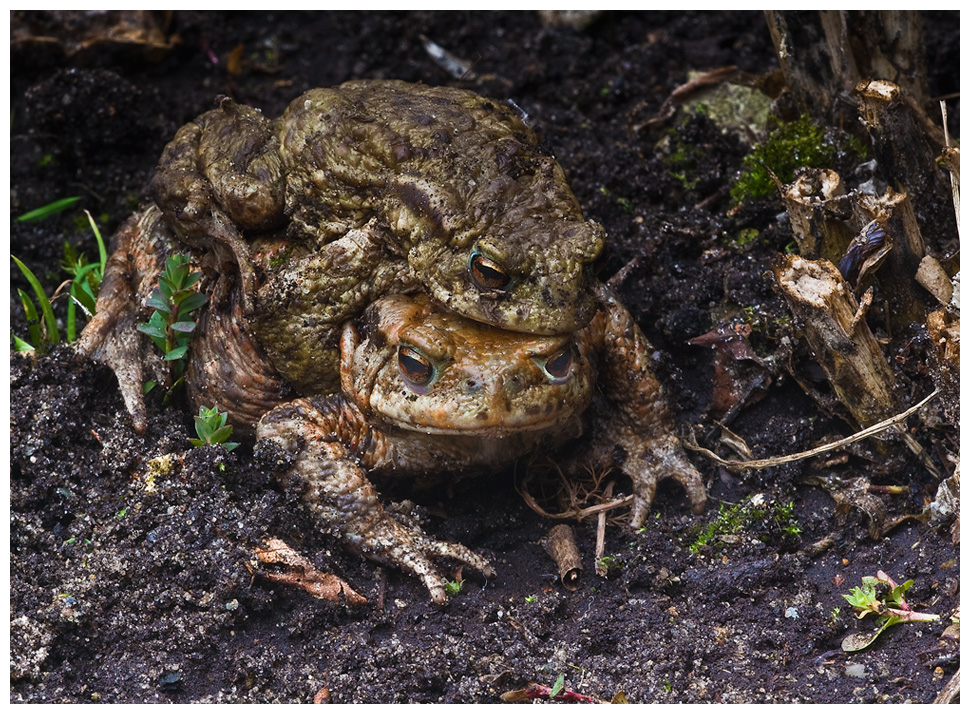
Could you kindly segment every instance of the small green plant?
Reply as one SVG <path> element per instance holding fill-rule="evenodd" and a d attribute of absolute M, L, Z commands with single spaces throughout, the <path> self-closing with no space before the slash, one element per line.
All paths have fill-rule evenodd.
<path fill-rule="evenodd" d="M 845 638 L 842 643 L 842 649 L 848 653 L 864 649 L 874 642 L 880 634 L 890 627 L 901 622 L 934 621 L 939 619 L 938 615 L 918 613 L 914 612 L 905 600 L 905 594 L 913 584 L 914 580 L 908 580 L 899 586 L 884 572 L 880 570 L 875 577 L 867 576 L 862 577 L 862 586 L 853 588 L 850 593 L 841 595 L 857 612 L 857 618 L 861 620 L 871 614 L 875 614 L 880 625 L 874 633 L 855 633 Z"/>
<path fill-rule="evenodd" d="M 107 259 L 107 251 L 99 230 L 89 212 L 85 211 L 89 224 L 93 231 L 99 248 L 99 261 L 90 264 L 83 253 L 79 254 L 70 243 L 64 243 L 64 257 L 60 266 L 72 276 L 71 280 L 61 284 L 49 299 L 37 276 L 21 261 L 15 256 L 11 256 L 33 290 L 34 298 L 21 288 L 17 290 L 28 324 L 28 341 L 14 335 L 14 348 L 18 351 L 36 351 L 41 352 L 61 342 L 61 336 L 51 303 L 63 294 L 62 290 L 67 286 L 69 297 L 65 327 L 66 339 L 69 343 L 76 338 L 78 324 L 76 309 L 78 305 L 89 319 L 94 314 L 97 298 Z M 51 214 L 50 207 L 61 202 L 54 203 L 23 215 L 17 220 L 38 220 Z M 32 215 L 40 216 L 28 219 Z M 64 210 L 65 206 L 57 210 Z"/>
<path fill-rule="evenodd" d="M 535 595 L 527 595 L 525 598 L 525 602 L 529 604 L 535 603 L 537 599 Z"/>
<path fill-rule="evenodd" d="M 155 309 L 148 322 L 137 325 L 138 330 L 149 336 L 163 354 L 163 359 L 172 363 L 172 372 L 174 379 L 173 389 L 183 378 L 188 348 L 196 323 L 189 315 L 207 302 L 207 297 L 191 288 L 201 279 L 201 273 L 190 271 L 189 256 L 176 253 L 167 258 L 166 266 L 159 279 L 159 284 L 147 301 L 147 305 Z"/>
<path fill-rule="evenodd" d="M 457 596 L 463 589 L 465 580 L 461 579 L 447 581 L 445 584 L 446 593 L 451 597 Z"/>
<path fill-rule="evenodd" d="M 190 443 L 196 447 L 207 445 L 222 445 L 227 451 L 231 451 L 238 446 L 238 442 L 231 442 L 226 440 L 232 435 L 232 426 L 226 424 L 227 414 L 219 411 L 217 407 L 200 407 L 199 414 L 194 417 L 196 431 L 199 438 L 195 439 L 190 438 Z"/>

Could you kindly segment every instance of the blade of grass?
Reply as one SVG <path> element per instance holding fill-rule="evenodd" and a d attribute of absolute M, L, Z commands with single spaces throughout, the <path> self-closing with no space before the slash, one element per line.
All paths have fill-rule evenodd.
<path fill-rule="evenodd" d="M 36 351 L 35 347 L 13 334 L 14 346 L 15 351 L 19 352 L 23 352 Z"/>
<path fill-rule="evenodd" d="M 36 296 L 47 327 L 48 339 L 48 343 L 52 345 L 60 343 L 60 336 L 55 318 L 49 301 L 39 281 L 33 273 L 27 266 L 14 256 L 11 256 L 18 266 L 23 274 L 30 284 L 34 291 Z"/>
<path fill-rule="evenodd" d="M 85 209 L 85 214 L 86 214 L 97 241 L 99 250 L 99 259 L 102 276 L 107 260 L 107 254 L 106 247 L 100 232 L 94 220 L 89 211 Z"/>
<path fill-rule="evenodd" d="M 57 200 L 21 215 L 16 220 L 22 222 L 34 222 L 39 221 L 49 216 L 63 211 L 69 208 L 81 200 L 81 196 L 74 196 Z"/>
<path fill-rule="evenodd" d="M 40 347 L 43 343 L 39 317 L 35 305 L 27 293 L 23 290 L 18 288 L 18 292 L 28 324 L 28 332 L 31 343 Z"/>
<path fill-rule="evenodd" d="M 76 335 L 76 308 L 75 304 L 77 300 L 75 296 L 75 284 L 72 283 L 69 290 L 70 298 L 67 305 L 66 333 L 68 342 L 73 342 Z"/>

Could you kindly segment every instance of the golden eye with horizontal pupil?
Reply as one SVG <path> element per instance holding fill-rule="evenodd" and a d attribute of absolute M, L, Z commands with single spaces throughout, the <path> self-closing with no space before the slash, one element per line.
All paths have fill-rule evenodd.
<path fill-rule="evenodd" d="M 468 265 L 468 269 L 473 281 L 477 288 L 483 291 L 506 291 L 510 286 L 513 280 L 503 267 L 477 250 L 470 254 Z"/>
<path fill-rule="evenodd" d="M 398 364 L 400 373 L 409 385 L 418 388 L 428 386 L 435 376 L 435 369 L 431 361 L 415 348 L 401 345 L 398 350 Z"/>
<path fill-rule="evenodd" d="M 546 360 L 543 365 L 543 369 L 553 382 L 563 382 L 569 375 L 572 362 L 572 350 L 568 346 Z"/>

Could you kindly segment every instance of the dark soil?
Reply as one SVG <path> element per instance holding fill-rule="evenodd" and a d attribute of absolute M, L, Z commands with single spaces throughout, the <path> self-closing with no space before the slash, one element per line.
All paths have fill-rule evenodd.
<path fill-rule="evenodd" d="M 497 702 L 503 692 L 564 677 L 567 688 L 607 700 L 622 690 L 630 702 L 930 702 L 959 667 L 958 645 L 940 639 L 958 602 L 959 550 L 948 534 L 908 520 L 874 540 L 869 527 L 924 509 L 940 482 L 896 442 L 856 444 L 842 459 L 828 457 L 737 475 L 696 456 L 712 494 L 705 514 L 694 516 L 677 484 L 661 487 L 647 528 L 634 534 L 615 524 L 607 530 L 608 577 L 594 575 L 595 521 L 575 526 L 586 569 L 578 591 L 564 590 L 538 541 L 553 524 L 527 508 L 508 473 L 418 495 L 425 528 L 441 539 L 459 541 L 492 559 L 499 576 L 487 584 L 472 575 L 447 607 L 434 607 L 417 580 L 346 554 L 276 483 L 273 450 L 247 443 L 228 455 L 222 448 L 187 449 L 192 420 L 181 404 L 151 401 L 149 434 L 135 436 L 112 374 L 60 347 L 37 359 L 11 357 L 11 702 L 308 702 L 325 689 L 331 702 Z M 11 216 L 63 197 L 78 194 L 108 235 L 138 205 L 162 148 L 178 128 L 227 93 L 275 117 L 301 91 L 354 78 L 380 77 L 465 86 L 499 99 L 511 98 L 527 113 L 561 162 L 587 215 L 605 226 L 613 242 L 600 270 L 605 279 L 635 259 L 619 289 L 656 348 L 657 370 L 674 403 L 679 429 L 716 448 L 713 351 L 685 342 L 739 316 L 755 327 L 750 344 L 769 366 L 738 361 L 738 384 L 761 384 L 729 420 L 759 457 L 796 452 L 852 433 L 852 427 L 816 403 L 791 378 L 781 355 L 789 322 L 764 273 L 793 237 L 778 200 L 757 201 L 733 213 L 727 192 L 749 148 L 701 115 L 636 132 L 690 72 L 732 65 L 759 76 L 778 67 L 760 12 L 603 14 L 585 29 L 544 27 L 536 13 L 183 13 L 171 17 L 172 48 L 156 58 L 116 42 L 72 54 L 70 46 L 26 42 L 12 52 Z M 912 578 L 909 603 L 941 620 L 893 627 L 862 653 L 844 654 L 839 645 L 851 629 L 873 630 L 873 618 L 858 622 L 842 595 L 881 569 L 899 582 Z M 369 599 L 359 609 L 331 603 L 254 575 L 253 547 L 270 536 L 285 539 L 323 570 L 338 573 Z M 12 251 L 53 287 L 65 239 L 95 255 L 91 234 L 73 212 L 32 224 L 11 222 Z M 939 96 L 959 91 L 959 13 L 925 14 L 931 94 Z M 760 493 L 771 510 L 790 503 L 801 533 L 785 533 L 769 518 L 691 552 L 701 528 L 717 519 L 719 504 L 745 503 Z M 931 391 L 925 334 L 917 330 L 885 344 L 908 399 Z M 878 494 L 887 520 L 871 508 L 838 507 L 822 478 L 906 486 L 903 495 Z M 956 425 L 942 420 L 914 431 L 941 471 L 958 449 Z M 422 48 L 422 34 L 472 64 L 474 77 L 456 80 L 437 65 Z M 696 148 L 684 182 L 672 170 L 662 141 Z M 27 15 L 36 35 L 57 33 L 61 15 Z M 820 390 L 822 380 L 800 348 L 789 362 Z M 10 309 L 14 333 L 25 334 L 24 319 L 14 290 Z M 228 55 L 240 45 L 244 62 L 238 74 L 227 72 Z M 749 227 L 759 231 L 756 241 L 736 240 Z M 12 287 L 29 287 L 16 273 Z"/>

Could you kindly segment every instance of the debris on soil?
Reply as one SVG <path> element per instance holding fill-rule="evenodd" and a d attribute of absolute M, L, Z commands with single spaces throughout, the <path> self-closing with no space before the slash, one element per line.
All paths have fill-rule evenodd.
<path fill-rule="evenodd" d="M 330 573 L 322 572 L 280 539 L 272 538 L 267 540 L 265 547 L 256 547 L 254 553 L 261 564 L 272 564 L 283 568 L 285 572 L 276 572 L 261 568 L 254 572 L 271 581 L 301 588 L 316 598 L 333 602 L 345 602 L 350 605 L 363 605 L 368 601 L 340 578 Z"/>
<path fill-rule="evenodd" d="M 558 568 L 560 582 L 567 590 L 574 591 L 579 587 L 579 581 L 583 569 L 581 556 L 577 547 L 572 528 L 564 524 L 559 524 L 551 529 L 542 541 L 543 548 L 555 562 Z"/>

